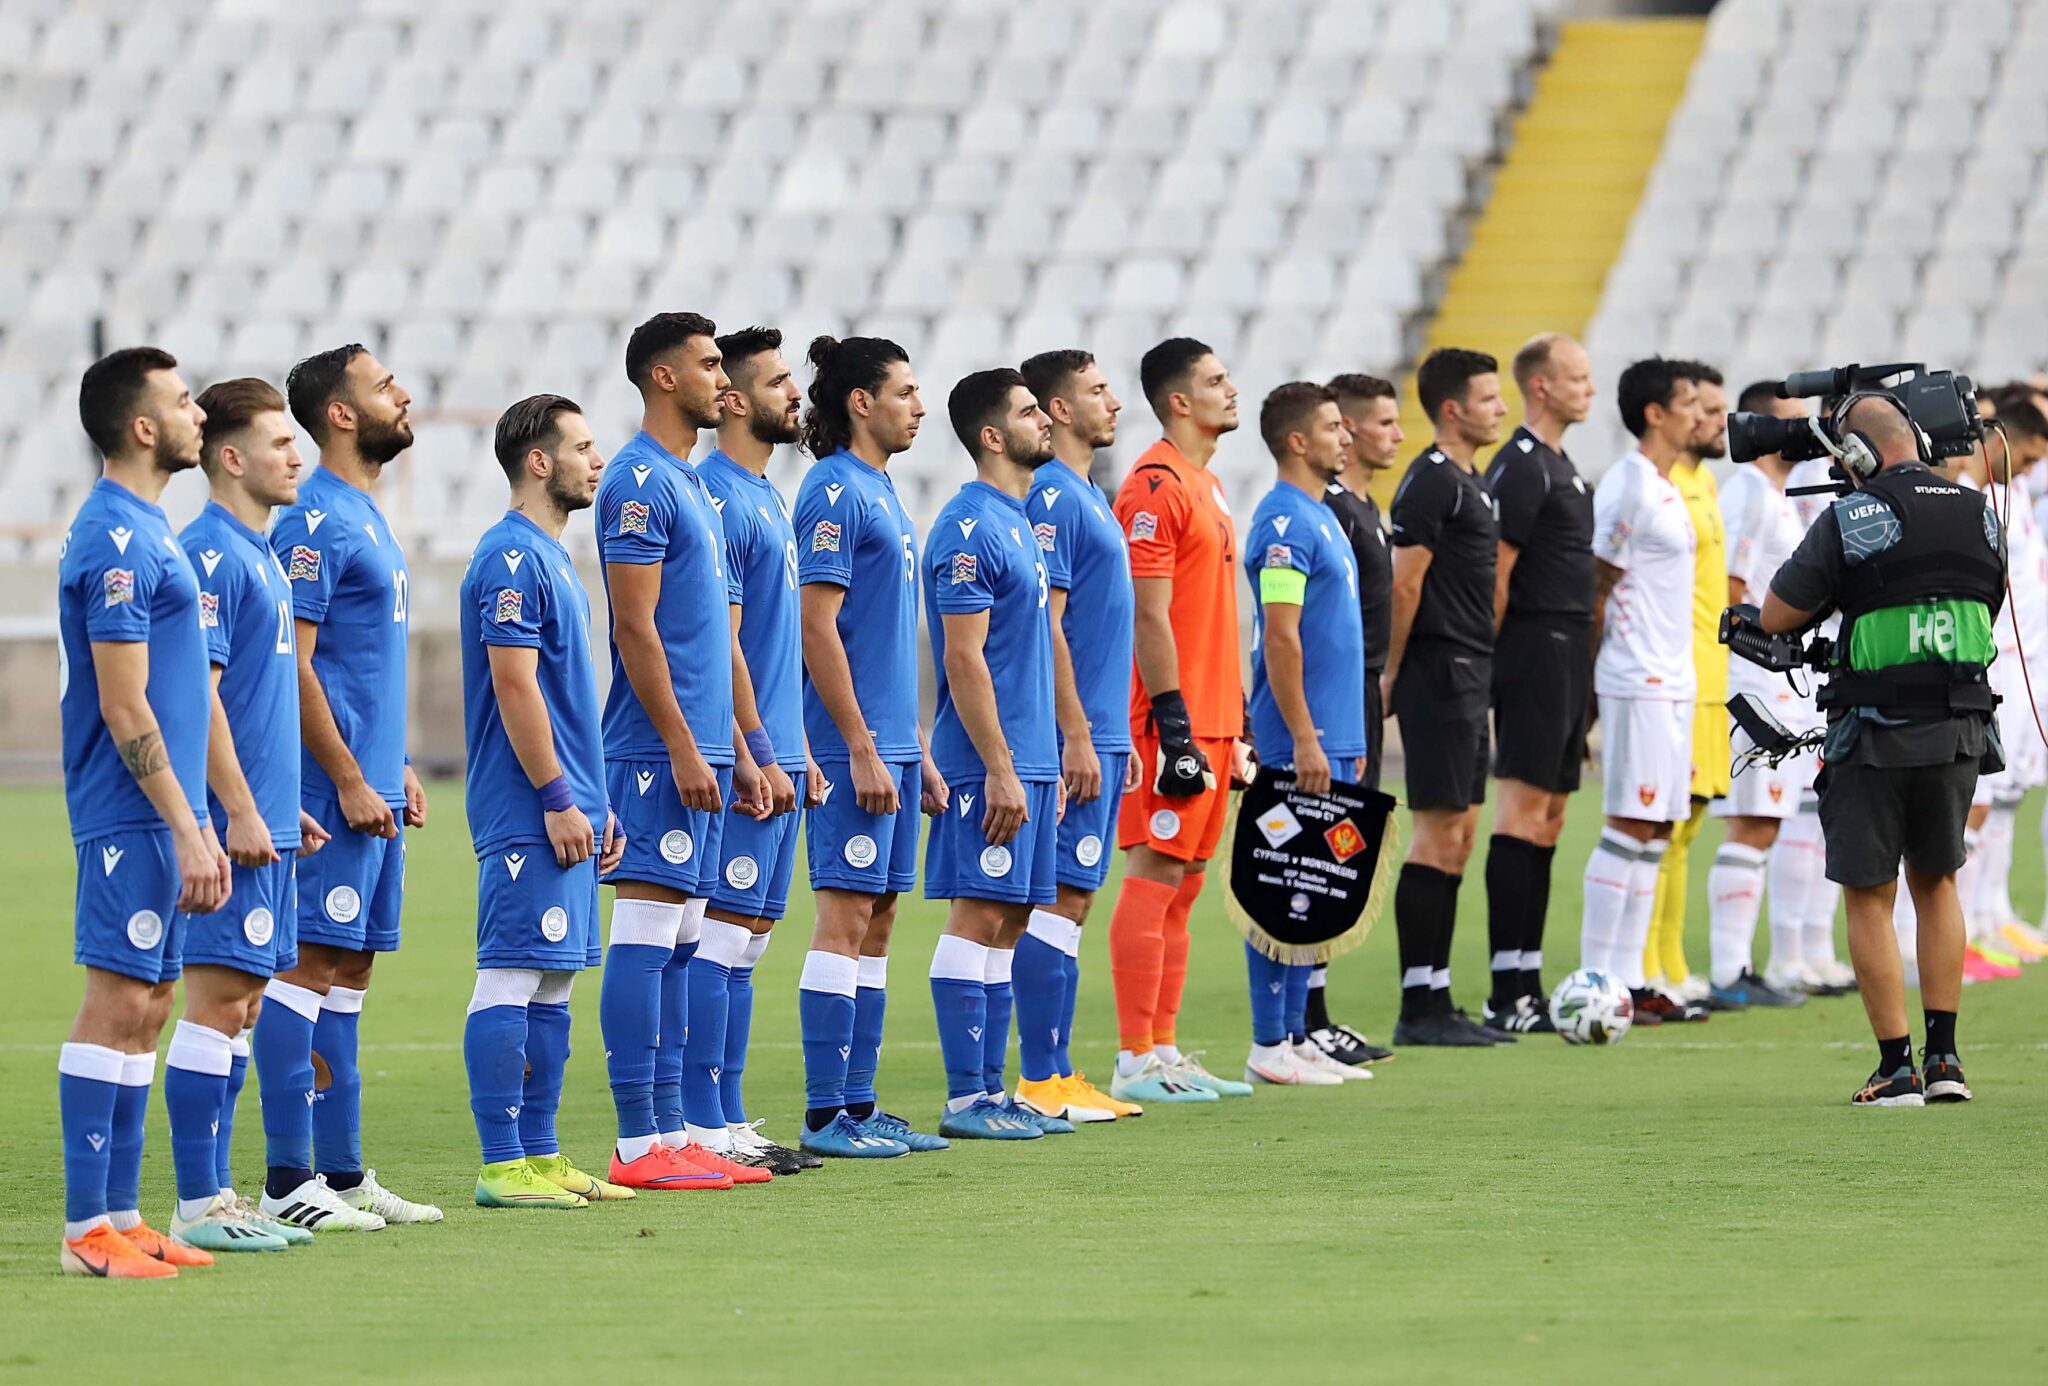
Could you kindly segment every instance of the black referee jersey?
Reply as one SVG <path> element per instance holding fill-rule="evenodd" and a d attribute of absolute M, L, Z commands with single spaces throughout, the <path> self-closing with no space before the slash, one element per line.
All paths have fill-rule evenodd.
<path fill-rule="evenodd" d="M 1592 488 L 1586 485 L 1569 459 L 1522 425 L 1495 455 L 1486 471 L 1486 485 L 1495 502 L 1500 540 L 1521 551 L 1509 576 L 1507 620 L 1525 616 L 1544 616 L 1591 622 L 1594 614 L 1595 566 L 1592 550 L 1594 511 Z"/>
<path fill-rule="evenodd" d="M 1392 542 L 1395 547 L 1420 545 L 1434 555 L 1424 578 L 1409 642 L 1434 642 L 1488 656 L 1494 648 L 1493 610 L 1499 529 L 1493 499 L 1480 478 L 1433 447 L 1412 462 L 1392 500 Z"/>
<path fill-rule="evenodd" d="M 1392 554 L 1376 503 L 1369 493 L 1355 493 L 1333 479 L 1326 488 L 1323 501 L 1333 512 L 1354 551 L 1357 568 L 1360 604 L 1364 622 L 1366 668 L 1375 673 L 1384 668 L 1390 645 L 1391 629 Z"/>

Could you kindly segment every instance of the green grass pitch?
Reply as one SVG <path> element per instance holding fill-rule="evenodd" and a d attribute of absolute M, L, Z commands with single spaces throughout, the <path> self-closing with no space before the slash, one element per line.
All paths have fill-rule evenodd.
<path fill-rule="evenodd" d="M 440 784 L 429 829 L 413 837 L 405 951 L 381 964 L 364 1022 L 368 1158 L 394 1188 L 445 1206 L 445 1225 L 330 1238 L 283 1255 L 236 1258 L 161 1286 L 68 1281 L 55 1268 L 62 1191 L 53 1060 L 80 990 L 70 955 L 71 851 L 58 792 L 0 791 L 0 861 L 8 958 L 0 999 L 0 1382 L 68 1379 L 311 1382 L 384 1378 L 468 1381 L 942 1380 L 1419 1381 L 1586 1376 L 1754 1380 L 2048 1380 L 2048 1219 L 2042 1195 L 2048 1139 L 2048 970 L 1967 992 L 1961 1034 L 1976 1103 L 1921 1111 L 1854 1112 L 1845 1101 L 1873 1060 L 1855 999 L 1636 1033 L 1616 1050 L 1573 1050 L 1542 1036 L 1505 1051 L 1402 1052 L 1374 1081 L 1171 1111 L 1014 1148 L 967 1147 L 872 1165 L 844 1164 L 728 1194 L 656 1195 L 573 1213 L 483 1212 L 469 1200 L 477 1159 L 458 1044 L 472 969 L 474 871 L 456 784 Z M 882 1086 L 887 1106 L 928 1125 L 943 1095 L 925 972 L 941 909 L 916 898 L 901 919 Z M 749 1106 L 791 1141 L 802 1100 L 794 995 L 808 921 L 803 894 L 760 968 Z M 1182 1041 L 1226 1073 L 1242 1064 L 1248 1015 L 1240 944 L 1213 895 L 1200 907 Z M 601 1169 L 611 1132 L 593 975 L 582 983 L 562 1133 L 571 1156 Z M 1391 923 L 1335 968 L 1336 1010 L 1378 1038 L 1390 1029 L 1395 969 Z M 1579 871 L 1598 821 L 1595 798 L 1582 795 L 1559 856 L 1547 971 L 1554 979 L 1575 957 Z M 1102 1077 L 1115 1047 L 1102 908 L 1088 932 L 1076 1055 Z M 1484 901 L 1476 871 L 1463 896 L 1455 990 L 1476 1011 L 1485 983 Z M 153 1099 L 144 1207 L 161 1226 L 172 1192 L 160 1091 Z M 240 1109 L 235 1165 L 245 1190 L 261 1181 L 261 1130 L 253 1080 Z M 1702 961 L 1710 827 L 1695 855 L 1691 957 Z M 2041 898 L 2033 814 L 2022 823 L 2021 902 Z"/>

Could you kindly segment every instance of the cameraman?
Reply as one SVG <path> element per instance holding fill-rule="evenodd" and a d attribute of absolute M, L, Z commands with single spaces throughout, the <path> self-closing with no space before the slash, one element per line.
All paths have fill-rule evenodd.
<path fill-rule="evenodd" d="M 1966 932 L 1954 878 L 1964 859 L 1963 834 L 1977 775 L 2002 766 L 1986 669 L 1995 657 L 1991 628 L 2003 596 L 2003 536 L 1981 496 L 1936 476 L 1920 457 L 1920 435 L 1900 405 L 1885 395 L 1854 396 L 1840 417 L 1841 441 L 1853 452 L 1859 439 L 1877 469 L 1822 513 L 1772 580 L 1760 621 L 1773 634 L 1802 631 L 1833 608 L 1842 612 L 1842 630 L 1820 703 L 1829 720 L 1818 786 L 1829 878 L 1844 886 L 1851 956 L 1867 1014 L 1879 1043 L 1880 1065 L 1851 1101 L 1860 1106 L 1910 1106 L 1970 1099 L 1954 1042 Z M 1918 917 L 1918 952 L 1925 1019 L 1924 1078 L 1913 1065 L 1900 956 L 1891 920 L 1901 860 Z"/>

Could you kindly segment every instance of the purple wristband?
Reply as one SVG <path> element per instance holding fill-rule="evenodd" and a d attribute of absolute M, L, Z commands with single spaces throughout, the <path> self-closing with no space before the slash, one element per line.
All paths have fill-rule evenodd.
<path fill-rule="evenodd" d="M 758 766 L 765 767 L 774 763 L 774 747 L 764 727 L 743 734 L 743 741 Z"/>
<path fill-rule="evenodd" d="M 566 810 L 574 806 L 574 797 L 565 775 L 558 775 L 555 779 L 539 787 L 539 796 L 545 812 L 558 812 Z"/>

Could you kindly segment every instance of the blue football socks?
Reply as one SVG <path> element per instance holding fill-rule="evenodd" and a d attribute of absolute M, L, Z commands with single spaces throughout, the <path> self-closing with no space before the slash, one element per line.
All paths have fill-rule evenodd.
<path fill-rule="evenodd" d="M 567 1002 L 531 1002 L 526 1009 L 525 1057 L 526 1065 L 518 1122 L 519 1139 L 524 1155 L 545 1156 L 560 1153 L 555 1124 L 564 1086 L 566 1066 L 570 1053 L 571 1017 Z"/>
<path fill-rule="evenodd" d="M 1247 968 L 1254 1043 L 1261 1046 L 1278 1045 L 1286 1040 L 1286 1009 L 1287 965 L 1271 960 L 1247 943 L 1244 947 Z"/>
<path fill-rule="evenodd" d="M 312 1113 L 315 1168 L 329 1175 L 329 1184 L 352 1188 L 363 1168 L 361 1149 L 361 1079 L 358 1063 L 359 1023 L 365 992 L 334 985 L 323 998 L 313 1037 L 313 1051 L 326 1064 L 331 1078 L 328 1087 L 317 1094 Z"/>
<path fill-rule="evenodd" d="M 799 984 L 799 1015 L 806 1076 L 806 1124 L 812 1131 L 822 1130 L 845 1105 L 847 1076 L 856 1025 L 858 958 L 813 949 L 807 953 Z"/>
<path fill-rule="evenodd" d="M 176 1024 L 166 1057 L 165 1096 L 177 1194 L 181 1206 L 208 1203 L 220 1192 L 216 1144 L 232 1058 L 232 1036 L 183 1018 Z"/>
<path fill-rule="evenodd" d="M 942 935 L 935 946 L 930 978 L 948 1090 L 949 1108 L 959 1103 L 961 1108 L 986 1095 L 984 1039 L 988 1021 L 986 971 L 989 948 L 955 935 Z"/>
<path fill-rule="evenodd" d="M 107 1199 L 113 1125 L 124 1058 L 118 1051 L 98 1045 L 67 1043 L 60 1048 L 58 1068 L 65 1185 L 65 1212 L 67 1236 L 79 1236 L 110 1210 Z"/>

